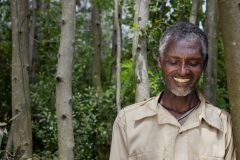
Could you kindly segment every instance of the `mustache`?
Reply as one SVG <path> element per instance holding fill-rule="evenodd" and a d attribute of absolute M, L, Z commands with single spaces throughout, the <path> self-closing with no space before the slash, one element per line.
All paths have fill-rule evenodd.
<path fill-rule="evenodd" d="M 190 75 L 188 75 L 182 76 L 178 74 L 170 74 L 170 76 L 174 78 L 185 79 L 191 79 L 197 77 L 193 75 L 188 74 Z"/>

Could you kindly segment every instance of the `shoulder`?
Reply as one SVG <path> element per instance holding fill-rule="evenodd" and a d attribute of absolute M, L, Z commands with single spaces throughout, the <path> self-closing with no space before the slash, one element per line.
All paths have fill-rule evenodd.
<path fill-rule="evenodd" d="M 228 119 L 229 116 L 230 118 L 230 114 L 223 109 L 219 108 L 220 107 L 215 106 L 208 102 L 206 102 L 206 109 L 209 113 L 210 112 L 214 114 L 216 114 L 222 119 Z"/>
<path fill-rule="evenodd" d="M 120 111 L 117 116 L 115 120 L 115 123 L 117 123 L 121 124 L 126 125 L 127 122 L 131 122 L 136 120 L 140 118 L 146 117 L 147 116 L 156 114 L 157 105 L 155 104 L 157 99 L 157 97 L 153 97 L 141 102 L 137 103 L 127 106 L 120 110 Z"/>
<path fill-rule="evenodd" d="M 217 107 L 209 103 L 206 103 L 206 119 L 211 125 L 216 127 L 225 133 L 230 132 L 231 128 L 231 118 L 230 114 L 223 109 Z"/>

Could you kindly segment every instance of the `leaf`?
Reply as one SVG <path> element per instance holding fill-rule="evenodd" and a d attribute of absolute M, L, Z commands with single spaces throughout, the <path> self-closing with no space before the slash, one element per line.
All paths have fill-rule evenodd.
<path fill-rule="evenodd" d="M 4 122 L 0 122 L 0 126 L 6 126 L 8 124 Z"/>

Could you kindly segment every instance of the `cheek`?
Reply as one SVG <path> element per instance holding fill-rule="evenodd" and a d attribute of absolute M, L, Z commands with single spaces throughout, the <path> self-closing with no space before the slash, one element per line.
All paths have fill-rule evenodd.
<path fill-rule="evenodd" d="M 198 69 L 193 69 L 191 70 L 192 72 L 195 76 L 200 76 L 202 72 L 202 69 L 200 68 L 196 68 Z"/>

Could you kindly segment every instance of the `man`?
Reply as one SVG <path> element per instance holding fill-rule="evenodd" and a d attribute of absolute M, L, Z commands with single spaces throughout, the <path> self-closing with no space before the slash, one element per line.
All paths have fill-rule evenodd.
<path fill-rule="evenodd" d="M 201 160 L 235 160 L 230 115 L 226 112 L 206 102 L 201 93 L 195 91 L 195 87 L 200 77 L 202 72 L 206 69 L 208 58 L 207 52 L 208 48 L 208 43 L 207 38 L 204 32 L 196 26 L 187 22 L 180 22 L 172 26 L 164 32 L 160 41 L 160 47 L 157 59 L 159 68 L 162 68 L 162 74 L 165 84 L 165 88 L 158 96 L 136 104 L 126 107 L 120 111 L 114 123 L 113 130 L 110 160 Z"/>

